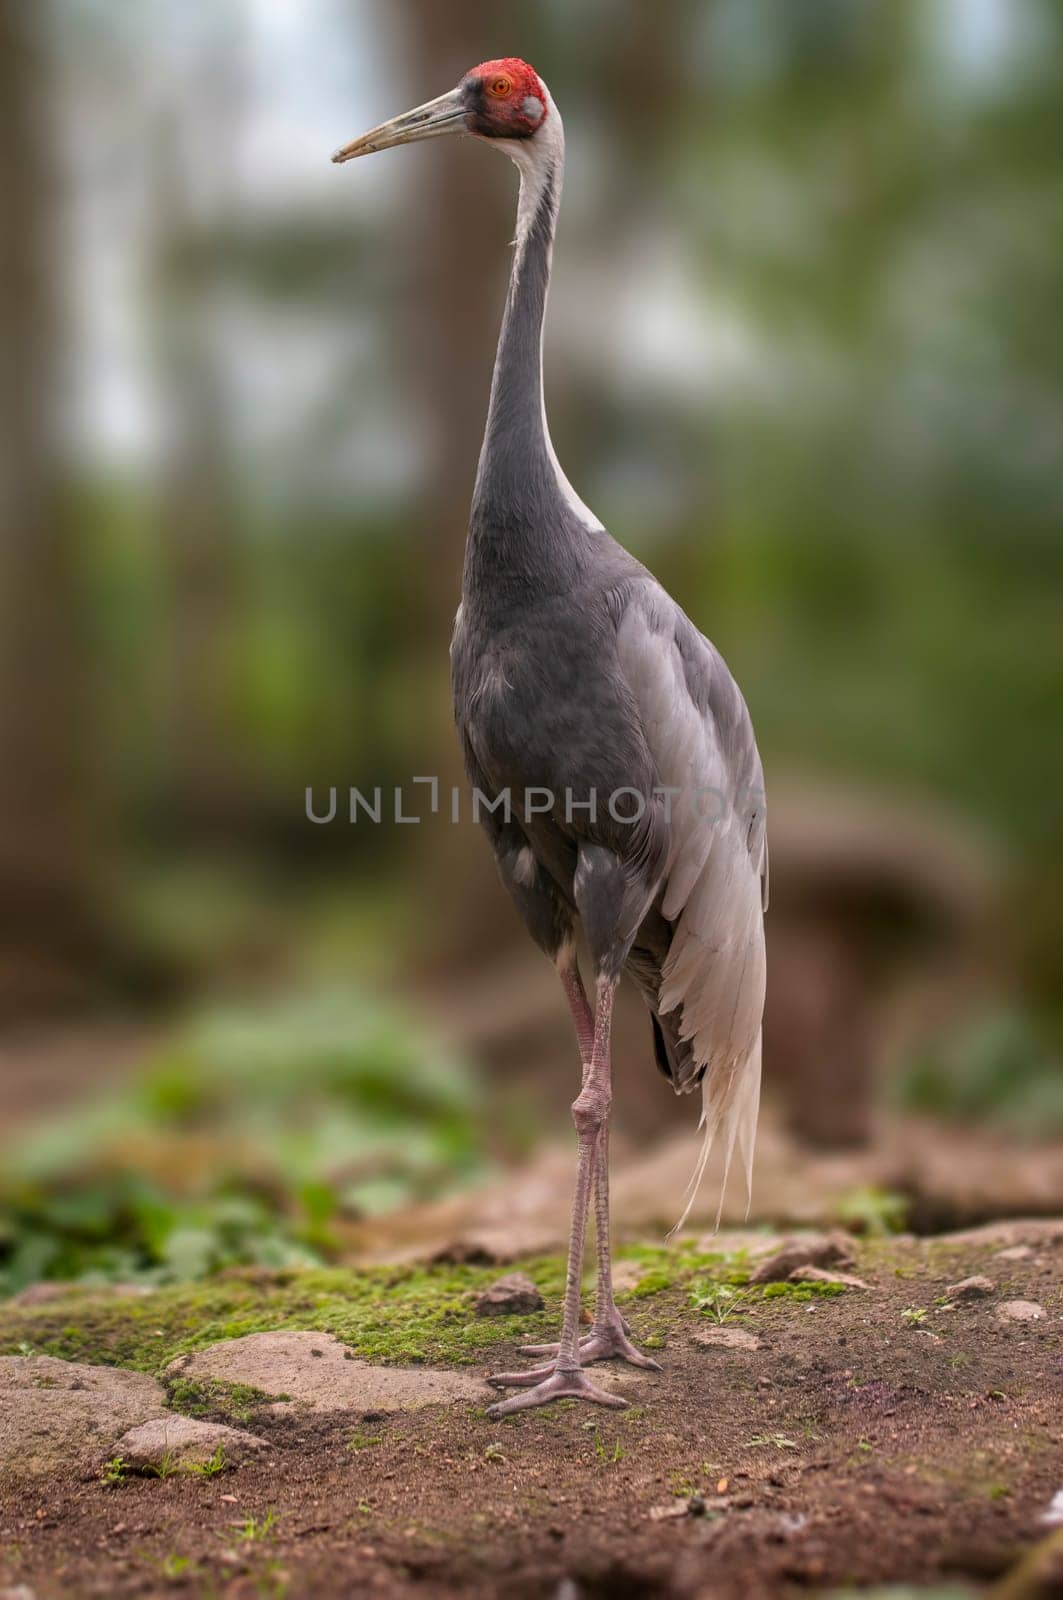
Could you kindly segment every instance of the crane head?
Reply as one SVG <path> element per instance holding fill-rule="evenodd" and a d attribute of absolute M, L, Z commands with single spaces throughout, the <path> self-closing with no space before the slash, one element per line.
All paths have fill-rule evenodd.
<path fill-rule="evenodd" d="M 492 140 L 531 140 L 547 120 L 551 103 L 547 90 L 532 67 L 516 57 L 487 61 L 471 69 L 454 89 L 414 109 L 385 122 L 334 152 L 332 162 L 340 163 L 390 147 L 453 133 L 465 133 Z"/>

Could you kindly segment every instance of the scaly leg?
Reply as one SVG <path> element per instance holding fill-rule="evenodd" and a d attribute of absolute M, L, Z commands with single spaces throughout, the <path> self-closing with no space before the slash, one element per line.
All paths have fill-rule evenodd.
<path fill-rule="evenodd" d="M 648 1370 L 661 1371 L 660 1364 L 638 1351 L 629 1340 L 630 1328 L 616 1307 L 612 1285 L 609 1204 L 609 1130 L 607 1119 L 600 1132 L 595 1157 L 595 1201 L 597 1264 L 597 1285 L 594 1321 L 590 1333 L 580 1341 L 581 1363 L 617 1357 Z M 586 1074 L 594 1036 L 594 1020 L 573 950 L 570 945 L 564 949 L 558 962 L 558 970 L 573 1017 Z M 559 1347 L 555 1343 L 521 1347 L 521 1353 L 528 1355 L 556 1355 Z"/>
<path fill-rule="evenodd" d="M 494 1419 L 564 1397 L 580 1398 L 615 1408 L 627 1408 L 624 1398 L 593 1385 L 581 1370 L 578 1332 L 581 1298 L 584 1241 L 592 1184 L 595 1178 L 597 1145 L 608 1114 L 611 1095 L 610 1072 L 610 1031 L 615 983 L 601 985 L 592 1048 L 581 1091 L 572 1107 L 578 1138 L 577 1182 L 573 1204 L 561 1337 L 554 1365 L 532 1374 L 498 1375 L 489 1380 L 500 1386 L 531 1383 L 535 1386 L 489 1408 L 487 1415 Z"/>

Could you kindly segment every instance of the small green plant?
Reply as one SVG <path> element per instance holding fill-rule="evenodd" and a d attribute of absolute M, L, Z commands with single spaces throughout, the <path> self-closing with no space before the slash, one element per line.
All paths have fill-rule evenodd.
<path fill-rule="evenodd" d="M 910 1307 L 902 1311 L 901 1316 L 902 1320 L 907 1326 L 916 1327 L 924 1322 L 928 1314 L 927 1307 Z"/>
<path fill-rule="evenodd" d="M 600 1434 L 595 1430 L 595 1453 L 600 1460 L 615 1464 L 619 1463 L 624 1458 L 624 1452 L 619 1436 L 615 1441 L 612 1450 L 608 1451 L 605 1443 Z"/>
<path fill-rule="evenodd" d="M 798 1448 L 797 1443 L 781 1433 L 774 1433 L 754 1436 L 746 1442 L 746 1447 L 770 1447 L 782 1450 L 794 1450 Z"/>
<path fill-rule="evenodd" d="M 263 1565 L 254 1579 L 256 1594 L 260 1600 L 284 1600 L 289 1593 L 290 1581 L 288 1574 L 278 1560 L 272 1560 Z"/>
<path fill-rule="evenodd" d="M 215 1451 L 209 1460 L 203 1463 L 189 1463 L 187 1469 L 190 1474 L 206 1478 L 211 1478 L 225 1471 L 226 1463 L 223 1444 L 219 1443 Z"/>
<path fill-rule="evenodd" d="M 256 1542 L 268 1538 L 273 1531 L 278 1520 L 278 1516 L 274 1508 L 270 1508 L 261 1519 L 250 1517 L 243 1522 L 233 1524 L 238 1539 L 243 1542 Z"/>
<path fill-rule="evenodd" d="M 499 1463 L 504 1463 L 507 1458 L 499 1445 L 495 1444 L 490 1444 L 484 1451 L 484 1459 L 488 1461 Z"/>
<path fill-rule="evenodd" d="M 180 1465 L 173 1451 L 167 1448 L 163 1454 L 157 1466 L 151 1466 L 146 1469 L 149 1476 L 154 1476 L 160 1479 L 166 1479 L 177 1474 L 180 1469 Z"/>
<path fill-rule="evenodd" d="M 712 1284 L 693 1288 L 691 1295 L 691 1303 L 694 1309 L 707 1316 L 717 1325 L 723 1325 L 743 1309 L 743 1304 L 748 1298 L 748 1292 L 725 1284 Z"/>
<path fill-rule="evenodd" d="M 158 1569 L 160 1576 L 169 1581 L 176 1581 L 196 1570 L 192 1558 L 172 1552 L 162 1558 L 158 1563 Z"/>
<path fill-rule="evenodd" d="M 128 1468 L 124 1459 L 120 1456 L 115 1456 L 106 1463 L 101 1472 L 101 1480 L 106 1487 L 114 1487 L 123 1482 L 128 1475 Z"/>
<path fill-rule="evenodd" d="M 352 1452 L 357 1452 L 373 1448 L 380 1443 L 380 1436 L 361 1432 L 357 1432 L 348 1440 L 347 1449 Z"/>

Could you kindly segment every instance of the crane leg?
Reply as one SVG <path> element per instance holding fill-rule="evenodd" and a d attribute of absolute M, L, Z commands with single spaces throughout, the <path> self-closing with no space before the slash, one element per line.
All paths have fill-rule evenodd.
<path fill-rule="evenodd" d="M 555 1363 L 532 1373 L 494 1376 L 490 1381 L 499 1386 L 526 1385 L 523 1392 L 488 1408 L 487 1416 L 495 1419 L 561 1398 L 580 1398 L 614 1408 L 626 1408 L 627 1403 L 621 1396 L 593 1385 L 581 1369 L 579 1334 L 584 1243 L 599 1137 L 607 1119 L 611 1095 L 610 1074 L 610 1033 L 615 982 L 600 987 L 592 1050 L 581 1090 L 572 1108 L 578 1139 L 577 1181 L 573 1203 L 561 1336 Z"/>
<path fill-rule="evenodd" d="M 580 1369 L 588 1362 L 616 1356 L 640 1367 L 660 1371 L 658 1364 L 631 1345 L 628 1326 L 617 1309 L 613 1295 L 609 1238 L 608 1116 L 611 1097 L 609 1044 L 615 983 L 600 986 L 597 1019 L 591 1011 L 574 959 L 559 961 L 559 970 L 574 1019 L 583 1062 L 583 1084 L 572 1110 L 579 1137 L 579 1165 L 573 1211 L 562 1335 L 558 1344 L 525 1347 L 522 1353 L 554 1356 L 550 1363 L 522 1372 L 494 1375 L 488 1380 L 499 1387 L 521 1387 L 529 1391 L 488 1409 L 488 1416 L 497 1417 L 563 1397 L 577 1397 L 612 1406 L 625 1405 L 621 1398 L 590 1384 Z M 586 1338 L 578 1339 L 584 1237 L 592 1185 L 594 1191 L 598 1273 L 594 1322 Z"/>
<path fill-rule="evenodd" d="M 599 1132 L 594 1163 L 594 1202 L 596 1229 L 597 1280 L 594 1320 L 590 1332 L 580 1340 L 581 1365 L 616 1357 L 644 1369 L 661 1371 L 660 1364 L 640 1352 L 630 1341 L 630 1329 L 615 1304 L 612 1282 L 609 1205 L 609 1130 L 607 1116 Z M 558 961 L 558 970 L 573 1017 L 580 1049 L 585 1083 L 593 1048 L 595 1027 L 594 1018 L 572 949 L 567 946 Z M 559 1344 L 550 1343 L 520 1347 L 524 1355 L 555 1356 L 559 1353 Z M 551 1369 L 546 1367 L 523 1374 L 508 1375 L 506 1381 L 516 1385 L 536 1381 Z"/>

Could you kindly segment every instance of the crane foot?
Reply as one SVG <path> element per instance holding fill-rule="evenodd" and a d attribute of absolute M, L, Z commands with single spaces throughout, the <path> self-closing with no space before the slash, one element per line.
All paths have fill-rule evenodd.
<path fill-rule="evenodd" d="M 486 1414 L 493 1421 L 521 1410 L 538 1407 L 563 1398 L 579 1399 L 616 1409 L 627 1409 L 629 1402 L 620 1396 L 595 1385 L 578 1369 L 564 1372 L 544 1369 L 549 1373 L 544 1379 L 525 1391 L 489 1407 Z M 489 1379 L 495 1383 L 523 1382 L 528 1376 L 539 1378 L 539 1372 L 532 1374 L 522 1374 L 511 1377 Z"/>
<path fill-rule="evenodd" d="M 663 1370 L 658 1362 L 642 1353 L 633 1345 L 628 1336 L 630 1329 L 624 1320 L 619 1318 L 617 1324 L 610 1324 L 603 1327 L 593 1326 L 587 1335 L 581 1339 L 579 1347 L 581 1364 L 585 1365 L 595 1361 L 617 1358 L 637 1367 L 658 1372 Z M 557 1355 L 560 1347 L 556 1343 L 520 1347 L 520 1353 L 527 1355 Z"/>

